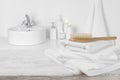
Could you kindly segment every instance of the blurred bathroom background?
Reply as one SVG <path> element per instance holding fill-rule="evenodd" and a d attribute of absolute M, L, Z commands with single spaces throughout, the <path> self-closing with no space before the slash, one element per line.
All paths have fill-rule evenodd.
<path fill-rule="evenodd" d="M 64 16 L 62 17 L 69 20 L 77 31 L 78 32 L 82 32 L 83 25 L 84 25 L 87 19 L 91 6 L 93 0 L 0 0 L 0 35 L 1 37 L 5 37 L 7 36 L 7 32 L 8 28 L 18 26 L 22 23 L 20 22 L 23 21 L 24 17 L 25 14 L 29 14 L 36 23 L 38 25 L 41 27 L 43 27 L 49 29 L 51 25 L 51 22 L 57 22 L 57 19 L 58 21 L 60 15 Z M 118 38 L 117 42 L 120 41 L 120 6 L 120 0 L 103 0 L 103 3 L 105 15 L 107 23 L 107 25 L 109 28 L 111 35 L 116 35 Z"/>

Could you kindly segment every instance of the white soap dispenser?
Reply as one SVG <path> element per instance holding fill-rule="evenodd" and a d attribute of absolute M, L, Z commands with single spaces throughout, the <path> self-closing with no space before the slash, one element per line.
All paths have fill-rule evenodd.
<path fill-rule="evenodd" d="M 59 16 L 59 19 L 57 24 L 58 30 L 58 39 L 60 40 L 64 40 L 66 38 L 66 34 L 64 28 L 64 21 L 62 16 Z"/>
<path fill-rule="evenodd" d="M 70 38 L 70 36 L 73 32 L 72 26 L 70 22 L 67 23 L 65 29 L 66 27 L 65 33 L 66 31 L 66 39 L 69 40 Z"/>
<path fill-rule="evenodd" d="M 57 30 L 54 22 L 52 22 L 52 25 L 50 29 L 50 39 L 52 40 L 56 40 L 57 38 Z"/>

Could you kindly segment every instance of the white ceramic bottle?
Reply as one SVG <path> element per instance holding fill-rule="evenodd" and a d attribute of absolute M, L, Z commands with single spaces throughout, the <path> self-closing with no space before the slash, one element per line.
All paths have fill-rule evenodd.
<path fill-rule="evenodd" d="M 64 21 L 62 16 L 59 16 L 59 21 L 58 19 L 57 25 L 58 29 L 57 27 L 58 31 L 58 38 L 59 40 L 63 40 L 67 37 L 66 36 L 64 29 Z"/>
<path fill-rule="evenodd" d="M 66 28 L 66 38 L 67 40 L 70 39 L 70 34 L 74 33 L 73 32 L 71 23 L 67 23 Z"/>
<path fill-rule="evenodd" d="M 52 25 L 50 29 L 50 39 L 52 40 L 56 40 L 57 38 L 57 30 L 55 26 L 55 24 L 56 23 L 52 22 Z"/>

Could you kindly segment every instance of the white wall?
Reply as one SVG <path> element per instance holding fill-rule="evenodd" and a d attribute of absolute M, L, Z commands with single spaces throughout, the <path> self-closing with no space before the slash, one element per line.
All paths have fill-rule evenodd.
<path fill-rule="evenodd" d="M 91 4 L 92 0 L 0 0 L 0 36 L 7 36 L 7 30 L 9 27 L 13 27 L 21 24 L 21 22 L 24 18 L 25 13 L 26 14 L 30 14 L 35 21 L 37 21 L 37 24 L 43 26 L 49 26 L 50 23 L 49 22 L 57 20 L 59 15 L 62 15 L 69 20 L 76 26 L 80 28 L 82 28 L 82 26 L 85 22 L 87 18 Z M 119 38 L 120 34 L 120 0 L 103 0 L 103 3 L 105 11 L 106 19 L 107 19 L 108 25 L 110 29 L 111 34 L 114 34 L 118 36 Z"/>

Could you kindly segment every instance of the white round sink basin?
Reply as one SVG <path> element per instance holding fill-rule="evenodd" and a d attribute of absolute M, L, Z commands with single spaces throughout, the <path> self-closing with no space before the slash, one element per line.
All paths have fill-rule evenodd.
<path fill-rule="evenodd" d="M 32 45 L 39 44 L 45 41 L 46 39 L 46 30 L 42 28 L 37 27 L 33 28 L 30 28 L 30 31 L 29 31 L 25 29 L 21 30 L 23 29 L 19 30 L 21 29 L 14 27 L 13 28 L 9 28 L 8 31 L 8 40 L 10 44 L 19 45 Z"/>

